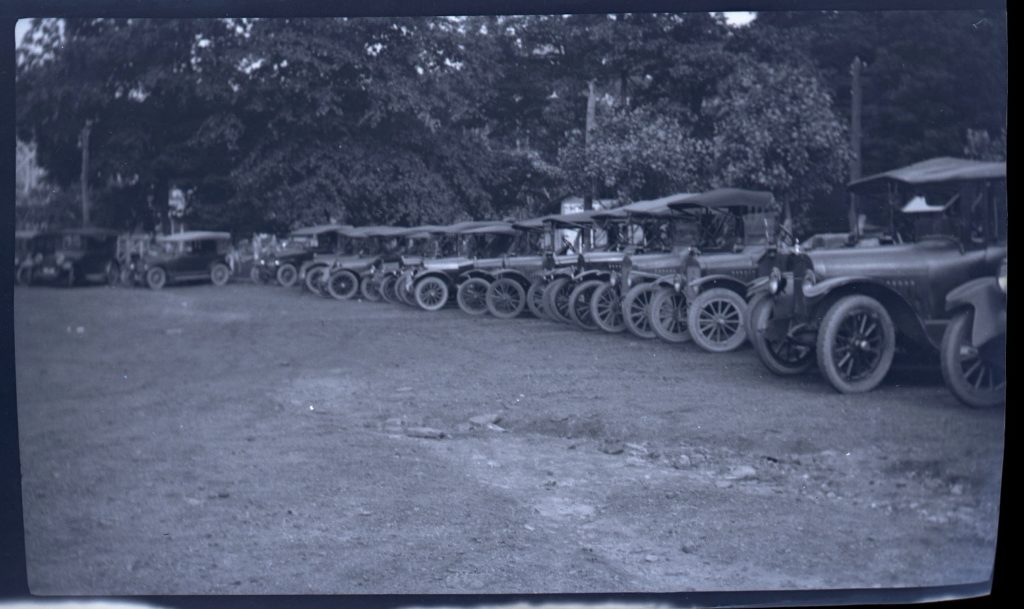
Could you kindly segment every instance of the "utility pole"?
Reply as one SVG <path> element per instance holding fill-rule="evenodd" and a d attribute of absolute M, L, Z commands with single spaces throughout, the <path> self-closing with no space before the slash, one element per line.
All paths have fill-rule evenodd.
<path fill-rule="evenodd" d="M 596 94 L 596 84 L 594 80 L 588 81 L 588 88 L 587 109 L 585 131 L 585 146 L 587 149 L 592 142 L 593 132 L 595 128 Z M 592 180 L 584 197 L 584 210 L 589 210 L 593 209 L 594 190 L 595 190 Z"/>
<path fill-rule="evenodd" d="M 82 153 L 80 182 L 81 190 L 82 212 L 82 224 L 84 228 L 90 224 L 89 209 L 89 190 L 88 185 L 89 163 L 89 145 L 92 123 L 92 119 L 87 119 L 80 134 L 80 145 Z"/>
<path fill-rule="evenodd" d="M 862 95 L 861 80 L 861 72 L 864 64 L 859 57 L 855 57 L 851 65 L 851 115 L 850 146 L 852 154 L 849 169 L 849 177 L 850 181 L 860 178 L 862 173 L 861 144 L 862 129 L 861 122 Z M 860 237 L 860 231 L 858 219 L 857 196 L 850 193 L 849 213 L 850 233 Z"/>

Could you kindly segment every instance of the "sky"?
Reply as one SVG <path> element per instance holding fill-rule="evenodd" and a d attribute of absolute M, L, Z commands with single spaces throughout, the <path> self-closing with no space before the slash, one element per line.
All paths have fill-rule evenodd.
<path fill-rule="evenodd" d="M 749 12 L 725 12 L 724 14 L 728 23 L 735 26 L 739 26 L 747 24 L 755 17 L 755 13 Z M 22 19 L 16 22 L 15 31 L 15 40 L 16 46 L 20 46 L 22 40 L 29 27 L 30 23 L 30 19 Z"/>

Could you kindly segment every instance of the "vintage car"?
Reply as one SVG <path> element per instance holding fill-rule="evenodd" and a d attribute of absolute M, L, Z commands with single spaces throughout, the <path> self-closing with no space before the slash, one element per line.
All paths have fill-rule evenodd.
<path fill-rule="evenodd" d="M 425 258 L 436 258 L 445 255 L 445 236 L 448 232 L 448 227 L 440 225 L 424 225 L 410 228 L 398 236 L 402 243 L 392 254 L 379 257 L 361 281 L 361 290 L 368 300 L 373 300 L 372 293 L 379 294 L 381 300 L 391 303 L 404 303 L 402 290 L 398 290 L 400 278 L 406 270 L 418 267 Z"/>
<path fill-rule="evenodd" d="M 143 285 L 155 290 L 160 289 L 169 283 L 198 280 L 210 280 L 214 285 L 223 286 L 228 282 L 232 274 L 231 265 L 228 256 L 231 246 L 231 235 L 225 232 L 193 230 L 157 237 L 155 244 L 140 259 L 133 278 L 136 284 Z"/>
<path fill-rule="evenodd" d="M 275 281 L 281 286 L 290 287 L 296 284 L 299 279 L 299 270 L 303 264 L 314 259 L 316 255 L 329 255 L 337 251 L 340 238 L 338 230 L 352 226 L 336 224 L 327 224 L 301 228 L 293 231 L 286 237 L 284 246 L 268 253 L 257 260 L 250 272 L 253 282 L 264 283 Z"/>
<path fill-rule="evenodd" d="M 667 204 L 693 196 L 688 193 L 681 193 L 657 199 L 633 203 L 598 214 L 623 218 L 630 232 L 639 232 L 636 253 L 625 255 L 618 272 L 611 273 L 593 291 L 590 301 L 590 317 L 598 328 L 610 333 L 617 333 L 628 329 L 635 336 L 647 339 L 656 338 L 648 318 L 648 306 L 659 279 L 675 273 L 690 247 L 696 245 L 694 226 L 682 216 L 672 211 Z"/>
<path fill-rule="evenodd" d="M 326 274 L 323 284 L 324 294 L 338 300 L 349 300 L 359 293 L 364 277 L 372 275 L 378 263 L 386 259 L 390 260 L 399 254 L 404 245 L 403 234 L 410 230 L 406 227 L 379 226 L 377 227 L 366 227 L 359 233 L 350 232 L 350 237 L 358 248 L 353 255 L 336 257 Z"/>
<path fill-rule="evenodd" d="M 731 188 L 723 188 L 693 195 L 667 205 L 697 228 L 697 246 L 691 247 L 673 274 L 656 280 L 648 311 L 651 328 L 661 338 L 670 342 L 680 342 L 692 339 L 703 349 L 713 352 L 723 352 L 736 349 L 746 341 L 747 283 L 756 277 L 758 264 L 769 246 L 770 231 L 761 229 L 767 223 L 770 227 L 776 219 L 777 207 L 772 193 Z"/>
<path fill-rule="evenodd" d="M 511 241 L 508 249 L 499 260 L 489 264 L 479 264 L 468 272 L 468 278 L 459 285 L 457 299 L 460 309 L 473 316 L 488 313 L 499 318 L 508 319 L 516 317 L 537 306 L 531 307 L 527 300 L 532 286 L 543 280 L 546 255 L 550 250 L 549 243 L 550 227 L 538 218 L 512 224 L 510 233 Z M 534 290 L 534 297 L 543 292 Z"/>
<path fill-rule="evenodd" d="M 72 286 L 89 282 L 95 283 L 108 282 L 112 276 L 117 276 L 116 246 L 117 240 L 117 231 L 99 228 L 78 228 L 38 234 L 32 240 L 29 247 L 32 251 L 30 267 L 23 274 L 23 278 L 30 284 L 42 283 Z"/>
<path fill-rule="evenodd" d="M 1005 395 L 1005 294 L 1000 285 L 1005 286 L 1006 232 L 1006 164 L 941 157 L 857 180 L 848 186 L 866 204 L 879 201 L 889 217 L 889 233 L 879 246 L 860 248 L 854 233 L 850 247 L 807 251 L 799 248 L 773 256 L 771 271 L 751 284 L 751 309 L 748 321 L 751 340 L 763 364 L 780 376 L 803 372 L 816 362 L 821 373 L 836 390 L 845 393 L 866 392 L 880 384 L 890 370 L 897 349 L 940 351 L 946 380 L 957 397 L 974 406 L 1001 404 Z"/>
<path fill-rule="evenodd" d="M 14 267 L 16 284 L 22 284 L 27 283 L 27 277 L 28 271 L 31 265 L 31 240 L 38 234 L 37 231 L 15 231 L 15 258 Z"/>
<path fill-rule="evenodd" d="M 337 230 L 338 242 L 335 251 L 328 253 L 315 253 L 311 259 L 302 263 L 299 272 L 299 279 L 307 290 L 324 297 L 330 297 L 326 283 L 331 271 L 339 260 L 357 259 L 367 256 L 375 255 L 378 245 L 378 240 L 372 236 L 373 231 L 384 228 L 388 229 L 392 227 L 376 226 L 358 227 L 342 228 Z"/>

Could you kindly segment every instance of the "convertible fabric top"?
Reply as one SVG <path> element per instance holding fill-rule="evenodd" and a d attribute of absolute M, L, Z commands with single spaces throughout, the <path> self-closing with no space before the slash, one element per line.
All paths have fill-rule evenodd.
<path fill-rule="evenodd" d="M 696 208 L 700 207 L 712 209 L 732 209 L 736 208 L 761 209 L 767 209 L 776 206 L 772 193 L 765 191 L 756 191 L 733 188 L 720 188 L 702 193 L 696 194 L 668 203 L 672 209 L 681 210 Z"/>
<path fill-rule="evenodd" d="M 1006 162 L 989 162 L 948 157 L 938 157 L 893 170 L 854 180 L 848 184 L 848 188 L 855 191 L 864 190 L 892 181 L 913 185 L 960 181 L 1006 179 Z"/>
<path fill-rule="evenodd" d="M 545 228 L 544 217 L 540 217 L 536 218 L 528 219 L 522 221 L 514 222 L 512 226 L 516 229 L 521 230 L 537 230 Z"/>
<path fill-rule="evenodd" d="M 205 231 L 187 231 L 179 233 L 158 236 L 157 240 L 163 242 L 179 242 L 195 240 L 231 240 L 231 235 L 227 232 Z"/>
<path fill-rule="evenodd" d="M 497 222 L 490 225 L 472 228 L 462 231 L 463 234 L 515 234 L 516 232 L 512 225 L 506 222 Z"/>
<path fill-rule="evenodd" d="M 338 233 L 344 236 L 352 238 L 364 238 L 380 236 L 398 236 L 409 229 L 406 227 L 398 227 L 379 225 L 370 225 L 372 226 L 352 227 L 347 227 L 338 229 Z"/>
<path fill-rule="evenodd" d="M 603 210 L 590 210 L 588 211 L 579 212 L 568 214 L 555 214 L 544 216 L 540 219 L 544 222 L 560 226 L 577 226 L 593 224 L 594 221 L 593 216 Z"/>
<path fill-rule="evenodd" d="M 75 228 L 61 229 L 53 232 L 65 235 L 101 236 L 110 236 L 119 235 L 118 231 L 104 228 L 87 227 L 85 228 Z"/>
<path fill-rule="evenodd" d="M 292 231 L 290 235 L 298 237 L 301 236 L 313 236 L 346 228 L 351 228 L 351 225 L 331 224 L 324 224 L 300 228 Z"/>
<path fill-rule="evenodd" d="M 666 215 L 671 212 L 670 203 L 683 201 L 696 195 L 690 193 L 679 193 L 651 200 L 639 201 L 609 210 L 602 210 L 594 214 L 594 218 L 600 220 L 604 219 L 625 218 L 631 215 L 657 216 Z"/>

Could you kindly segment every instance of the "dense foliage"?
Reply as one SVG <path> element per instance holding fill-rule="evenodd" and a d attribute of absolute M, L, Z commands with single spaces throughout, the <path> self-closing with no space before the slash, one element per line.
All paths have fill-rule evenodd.
<path fill-rule="evenodd" d="M 840 227 L 845 220 L 842 190 L 848 171 L 849 64 L 856 55 L 864 59 L 864 170 L 875 171 L 937 155 L 1005 156 L 1007 59 L 1005 15 L 974 13 L 807 13 L 762 14 L 748 27 L 734 28 L 712 14 L 531 16 L 391 19 L 37 20 L 19 51 L 17 82 L 18 136 L 34 143 L 52 186 L 62 189 L 61 209 L 67 210 L 81 173 L 80 133 L 90 124 L 88 179 L 96 224 L 151 228 L 165 220 L 167 192 L 174 185 L 187 191 L 190 225 L 239 231 L 272 230 L 327 221 L 406 224 L 446 222 L 469 218 L 524 217 L 556 210 L 560 199 L 571 195 L 634 200 L 725 185 L 767 189 L 791 207 L 804 230 Z M 593 129 L 587 130 L 588 96 L 594 109 Z"/>

